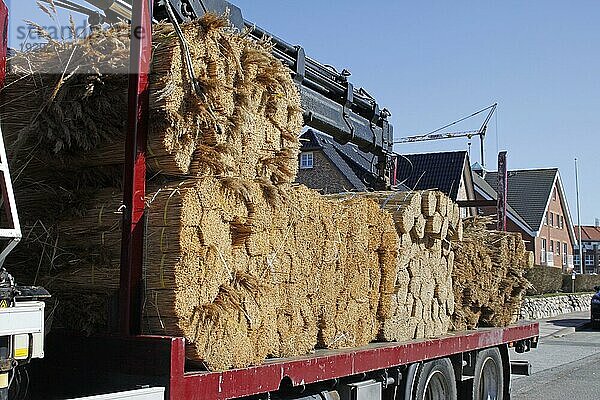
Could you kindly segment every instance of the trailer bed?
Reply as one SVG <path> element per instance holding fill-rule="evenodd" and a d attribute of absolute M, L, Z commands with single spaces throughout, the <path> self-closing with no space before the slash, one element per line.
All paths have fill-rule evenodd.
<path fill-rule="evenodd" d="M 483 328 L 476 330 L 452 333 L 440 338 L 399 342 L 373 343 L 364 347 L 339 350 L 318 350 L 307 356 L 270 360 L 258 366 L 221 372 L 198 372 L 198 366 L 187 364 L 185 358 L 185 340 L 181 338 L 145 336 L 127 338 L 111 337 L 95 337 L 85 338 L 61 334 L 48 338 L 48 356 L 38 370 L 41 376 L 36 376 L 34 368 L 32 381 L 41 386 L 32 388 L 35 393 L 44 393 L 44 399 L 72 397 L 92 391 L 97 394 L 118 390 L 125 390 L 146 385 L 166 387 L 167 399 L 179 399 L 192 400 L 209 399 L 222 400 L 239 398 L 278 390 L 284 379 L 293 386 L 310 384 L 413 363 L 500 345 L 511 344 L 530 339 L 535 343 L 539 334 L 538 323 L 522 323 L 504 328 Z"/>

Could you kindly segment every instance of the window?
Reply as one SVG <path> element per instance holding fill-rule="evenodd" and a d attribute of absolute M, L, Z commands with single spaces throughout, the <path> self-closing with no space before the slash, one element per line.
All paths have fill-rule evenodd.
<path fill-rule="evenodd" d="M 541 241 L 541 250 L 540 259 L 542 263 L 545 263 L 547 259 L 547 252 L 546 254 L 547 244 L 546 239 L 542 238 Z"/>
<path fill-rule="evenodd" d="M 560 242 L 557 241 L 555 245 L 557 255 L 559 255 L 560 257 L 561 251 L 561 247 Z"/>
<path fill-rule="evenodd" d="M 554 215 L 553 213 L 549 213 L 550 215 L 550 226 L 554 226 Z"/>
<path fill-rule="evenodd" d="M 586 254 L 585 257 L 585 265 L 588 266 L 593 266 L 594 264 L 594 256 L 591 254 Z"/>
<path fill-rule="evenodd" d="M 553 201 L 556 201 L 557 197 L 556 188 L 553 189 L 553 193 L 552 197 Z"/>
<path fill-rule="evenodd" d="M 550 240 L 550 247 L 549 252 L 552 253 L 554 252 L 554 241 Z"/>
<path fill-rule="evenodd" d="M 313 156 L 313 152 L 303 152 L 302 154 L 301 152 L 300 163 L 300 168 L 303 169 L 309 169 L 313 168 L 314 157 Z"/>
<path fill-rule="evenodd" d="M 564 218 L 563 216 L 559 216 L 559 228 L 562 229 L 563 229 L 564 225 Z"/>
<path fill-rule="evenodd" d="M 548 217 L 548 212 L 546 212 L 544 218 L 544 224 L 547 225 L 548 225 L 548 221 L 549 215 Z"/>
<path fill-rule="evenodd" d="M 563 243 L 563 265 L 567 265 L 568 255 L 568 250 L 567 243 Z"/>
<path fill-rule="evenodd" d="M 580 262 L 579 261 L 579 254 L 574 254 L 573 258 L 574 262 L 574 266 L 575 265 L 579 266 Z"/>

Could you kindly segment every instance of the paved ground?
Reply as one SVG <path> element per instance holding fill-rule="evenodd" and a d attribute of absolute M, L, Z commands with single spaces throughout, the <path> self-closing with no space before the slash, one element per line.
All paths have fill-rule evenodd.
<path fill-rule="evenodd" d="M 600 392 L 600 339 L 600 331 L 595 331 L 586 326 L 589 319 L 589 312 L 582 312 L 565 315 L 540 321 L 540 344 L 537 350 L 523 354 L 511 353 L 511 359 L 531 361 L 532 369 L 532 375 L 528 377 L 513 376 L 512 383 L 512 400 L 544 399 L 594 400 L 598 399 Z"/>

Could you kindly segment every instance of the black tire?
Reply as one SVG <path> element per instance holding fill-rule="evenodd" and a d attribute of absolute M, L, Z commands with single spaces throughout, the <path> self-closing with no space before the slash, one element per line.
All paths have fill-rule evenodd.
<path fill-rule="evenodd" d="M 504 388 L 504 376 L 502 358 L 500 352 L 497 348 L 491 348 L 480 351 L 478 354 L 475 366 L 475 371 L 473 383 L 473 400 L 503 400 Z"/>
<path fill-rule="evenodd" d="M 443 358 L 424 363 L 418 374 L 415 391 L 413 393 L 413 400 L 457 400 L 457 391 L 455 374 L 451 363 L 449 359 Z"/>

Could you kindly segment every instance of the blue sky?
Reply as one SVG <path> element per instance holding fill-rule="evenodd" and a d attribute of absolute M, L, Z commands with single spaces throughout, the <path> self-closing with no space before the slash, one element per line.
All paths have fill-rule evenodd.
<path fill-rule="evenodd" d="M 598 21 L 600 2 L 589 0 L 570 2 L 555 0 L 485 2 L 479 1 L 384 1 L 380 2 L 307 0 L 300 2 L 276 0 L 231 0 L 241 7 L 246 18 L 291 43 L 302 45 L 310 56 L 322 62 L 351 70 L 353 83 L 366 89 L 391 111 L 396 136 L 407 136 L 432 130 L 495 102 L 499 102 L 498 115 L 490 124 L 486 141 L 486 164 L 494 169 L 497 149 L 507 150 L 509 168 L 560 167 L 573 219 L 576 224 L 574 157 L 579 158 L 582 212 L 582 222 L 591 225 L 600 214 L 600 208 L 595 201 L 600 195 L 598 175 L 600 170 L 600 138 L 597 132 L 600 125 L 600 28 Z M 395 151 L 406 153 L 428 151 L 468 149 L 466 138 L 415 145 L 396 146 Z M 15 17 L 48 20 L 33 8 L 33 0 L 12 0 Z M 457 130 L 478 129 L 481 119 L 476 119 L 452 128 Z M 477 139 L 473 140 L 471 161 L 480 161 Z"/>

